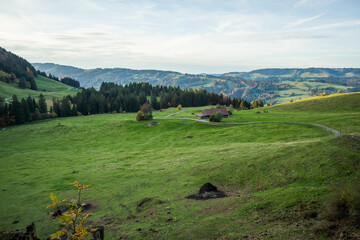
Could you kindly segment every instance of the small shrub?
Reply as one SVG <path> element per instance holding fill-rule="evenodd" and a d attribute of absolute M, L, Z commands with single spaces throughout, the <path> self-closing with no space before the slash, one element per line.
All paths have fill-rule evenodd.
<path fill-rule="evenodd" d="M 180 111 L 182 110 L 182 105 L 180 104 L 177 106 L 177 110 Z"/>
<path fill-rule="evenodd" d="M 142 107 L 138 112 L 136 116 L 136 120 L 138 121 L 142 121 L 149 120 L 153 118 L 152 113 L 151 107 L 148 103 L 144 103 Z"/>
<path fill-rule="evenodd" d="M 360 181 L 356 181 L 357 184 L 354 184 L 353 186 L 346 188 L 343 187 L 336 190 L 330 195 L 329 199 L 326 204 L 324 213 L 324 217 L 329 220 L 334 221 L 349 218 L 353 220 L 360 221 L 360 188 L 358 184 Z"/>
<path fill-rule="evenodd" d="M 321 93 L 321 96 L 326 96 L 326 92 L 322 92 L 324 93 Z"/>
<path fill-rule="evenodd" d="M 223 116 L 221 112 L 219 111 L 217 111 L 217 112 L 211 115 L 210 116 L 209 120 L 212 122 L 221 122 L 223 118 Z"/>
<path fill-rule="evenodd" d="M 335 192 L 331 195 L 326 207 L 325 213 L 325 217 L 329 220 L 333 221 L 343 219 L 349 216 L 350 202 L 351 202 L 349 193 L 344 189 L 342 189 Z"/>
<path fill-rule="evenodd" d="M 84 204 L 81 204 L 81 191 L 92 186 L 93 185 L 82 185 L 76 181 L 71 183 L 78 191 L 77 201 L 70 202 L 65 200 L 59 200 L 55 195 L 51 193 L 50 196 L 52 203 L 45 208 L 54 208 L 61 212 L 60 213 L 59 221 L 63 228 L 63 229 L 50 236 L 50 239 L 76 239 L 81 240 L 85 239 L 90 236 L 91 232 L 96 231 L 96 229 L 89 230 L 86 226 L 86 221 L 89 215 L 83 212 Z M 59 210 L 61 206 L 68 208 L 68 213 L 63 213 Z"/>
<path fill-rule="evenodd" d="M 50 118 L 56 118 L 57 116 L 57 114 L 52 110 L 50 114 Z"/>
<path fill-rule="evenodd" d="M 339 89 L 341 90 L 338 90 L 339 95 L 340 94 L 343 93 L 343 90 Z"/>

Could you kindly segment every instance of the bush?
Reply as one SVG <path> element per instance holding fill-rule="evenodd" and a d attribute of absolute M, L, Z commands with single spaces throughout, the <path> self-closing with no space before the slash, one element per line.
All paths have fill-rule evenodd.
<path fill-rule="evenodd" d="M 182 110 L 182 105 L 180 104 L 177 106 L 177 110 L 180 111 Z"/>
<path fill-rule="evenodd" d="M 348 218 L 359 221 L 360 219 L 360 187 L 356 185 L 352 186 L 354 187 L 348 188 L 343 187 L 336 190 L 332 193 L 329 199 L 326 204 L 325 209 L 324 215 L 328 220 L 333 221 L 339 220 L 343 219 Z"/>
<path fill-rule="evenodd" d="M 149 120 L 153 118 L 152 113 L 151 107 L 148 103 L 144 103 L 142 107 L 138 112 L 136 116 L 136 120 L 138 121 L 142 121 Z"/>
<path fill-rule="evenodd" d="M 221 122 L 223 118 L 223 116 L 221 112 L 219 111 L 217 111 L 217 112 L 211 115 L 209 120 L 212 122 Z"/>

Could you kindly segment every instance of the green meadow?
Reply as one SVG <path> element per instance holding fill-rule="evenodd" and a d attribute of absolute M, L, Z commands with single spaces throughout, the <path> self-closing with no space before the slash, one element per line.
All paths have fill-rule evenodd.
<path fill-rule="evenodd" d="M 74 95 L 81 90 L 74 89 L 71 87 L 62 83 L 39 75 L 35 79 L 38 89 L 38 91 L 33 90 L 29 89 L 21 89 L 11 84 L 3 83 L 5 82 L 0 82 L 0 96 L 4 98 L 10 98 L 16 94 L 19 99 L 28 97 L 29 95 L 38 99 L 40 94 L 44 95 L 45 99 L 52 100 L 54 97 L 58 99 L 68 95 Z"/>
<path fill-rule="evenodd" d="M 46 120 L 23 125 L 9 127 L 0 131 L 0 200 L 0 230 L 24 229 L 30 222 L 35 222 L 38 234 L 44 239 L 59 229 L 58 220 L 51 217 L 45 207 L 50 203 L 49 194 L 54 193 L 61 199 L 74 199 L 76 193 L 70 183 L 76 180 L 82 183 L 94 185 L 83 192 L 83 201 L 91 204 L 89 223 L 93 226 L 105 226 L 105 239 L 243 239 L 337 239 L 340 233 L 346 231 L 347 236 L 359 236 L 359 230 L 351 225 L 340 225 L 331 236 L 326 229 L 322 232 L 326 207 L 332 193 L 343 186 L 349 186 L 359 179 L 360 157 L 359 137 L 360 133 L 360 93 L 319 97 L 286 104 L 243 111 L 234 111 L 232 116 L 219 125 L 174 118 L 192 118 L 207 107 L 195 108 L 185 108 L 180 113 L 175 109 L 152 113 L 159 124 L 151 127 L 146 126 L 146 122 L 135 122 L 135 114 L 108 114 Z M 210 182 L 226 193 L 227 197 L 203 201 L 191 200 L 184 197 L 196 193 L 205 182 Z M 263 121 L 282 121 L 318 123 L 342 132 L 342 136 L 336 136 L 327 130 L 316 126 L 291 123 L 263 123 L 240 125 L 225 125 L 238 122 L 259 122 Z M 141 199 L 146 203 L 139 206 Z"/>

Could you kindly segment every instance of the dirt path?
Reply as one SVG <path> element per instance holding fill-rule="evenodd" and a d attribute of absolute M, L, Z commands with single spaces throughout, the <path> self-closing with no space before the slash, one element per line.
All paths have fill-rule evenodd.
<path fill-rule="evenodd" d="M 166 118 L 173 115 L 178 114 L 187 110 L 182 110 L 177 112 L 164 116 Z"/>
<path fill-rule="evenodd" d="M 200 119 L 186 118 L 168 118 L 166 119 L 157 119 L 160 120 L 190 120 L 200 122 L 202 122 L 213 125 L 225 126 L 238 125 L 258 124 L 265 123 L 278 123 L 293 124 L 310 125 L 320 127 L 325 129 L 337 136 L 341 135 L 342 134 L 338 131 L 329 127 L 320 124 L 312 123 L 301 122 L 283 121 L 267 121 L 247 122 L 220 122 L 218 123 L 210 122 L 207 120 Z"/>

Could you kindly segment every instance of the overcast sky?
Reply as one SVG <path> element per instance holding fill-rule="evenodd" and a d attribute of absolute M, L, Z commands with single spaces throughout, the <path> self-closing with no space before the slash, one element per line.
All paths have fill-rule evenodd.
<path fill-rule="evenodd" d="M 360 67 L 360 0 L 202 0 L 183 0 L 177 1 L 165 0 L 41 0 L 0 0 L 0 46 L 33 62 L 51 62 L 85 68 L 108 67 L 121 67 L 137 69 L 150 69 L 171 70 L 190 73 L 219 73 L 233 71 L 245 71 L 262 68 L 279 67 Z"/>

